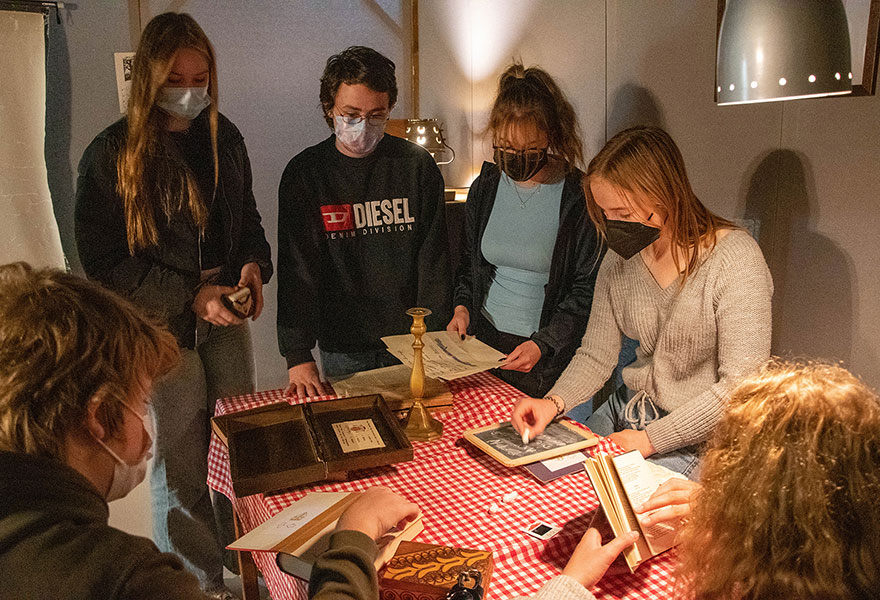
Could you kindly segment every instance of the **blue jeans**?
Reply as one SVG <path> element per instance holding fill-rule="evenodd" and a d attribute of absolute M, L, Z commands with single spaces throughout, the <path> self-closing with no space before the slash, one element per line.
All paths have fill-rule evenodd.
<path fill-rule="evenodd" d="M 207 485 L 207 455 L 211 429 L 210 424 L 218 398 L 254 392 L 255 386 L 255 372 L 251 338 L 247 324 L 227 327 L 214 326 L 200 320 L 197 326 L 197 347 L 193 350 L 181 348 L 181 362 L 173 371 L 154 385 L 152 405 L 156 423 L 156 455 L 151 477 L 151 487 L 154 541 L 162 551 L 175 553 L 182 559 L 187 569 L 197 575 L 203 588 L 208 589 L 223 584 L 223 549 L 232 539 L 232 510 L 228 499 L 219 494 L 212 495 Z"/>
<path fill-rule="evenodd" d="M 323 351 L 319 349 L 323 374 L 325 378 L 333 377 L 340 378 L 358 372 L 400 364 L 399 360 L 385 350 L 347 353 Z"/>
<path fill-rule="evenodd" d="M 596 435 L 607 436 L 615 432 L 627 429 L 644 430 L 647 424 L 667 415 L 666 411 L 654 405 L 645 394 L 643 401 L 636 398 L 634 402 L 629 402 L 637 396 L 642 396 L 622 386 L 586 420 L 586 424 Z M 699 474 L 700 456 L 698 447 L 694 445 L 682 448 L 663 454 L 656 454 L 647 460 L 684 475 L 692 480 L 697 480 Z"/>

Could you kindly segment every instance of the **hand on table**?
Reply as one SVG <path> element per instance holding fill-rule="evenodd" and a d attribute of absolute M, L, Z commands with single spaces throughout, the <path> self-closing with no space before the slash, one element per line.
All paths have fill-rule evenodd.
<path fill-rule="evenodd" d="M 533 439 L 544 431 L 546 427 L 557 415 L 557 404 L 549 398 L 538 398 L 524 397 L 517 400 L 513 409 L 510 420 L 512 425 L 517 432 L 521 434 L 527 426 L 530 433 L 529 439 Z"/>
<path fill-rule="evenodd" d="M 594 586 L 602 577 L 621 552 L 635 543 L 639 536 L 638 532 L 631 532 L 615 538 L 603 546 L 601 535 L 597 529 L 591 527 L 586 532 L 572 554 L 562 573 L 573 578 L 587 588 Z"/>
<path fill-rule="evenodd" d="M 255 322 L 262 312 L 264 303 L 262 291 L 263 286 L 260 266 L 255 262 L 249 262 L 242 267 L 240 277 L 238 284 L 238 288 L 248 287 L 253 298 L 254 308 L 251 319 Z"/>
<path fill-rule="evenodd" d="M 414 519 L 419 513 L 418 506 L 387 488 L 382 486 L 369 488 L 343 512 L 337 523 L 336 531 L 350 530 L 359 531 L 377 541 L 394 527 L 402 528 L 408 522 Z"/>
<path fill-rule="evenodd" d="M 192 309 L 198 317 L 211 324 L 221 326 L 239 325 L 244 322 L 225 307 L 221 300 L 221 296 L 230 294 L 236 291 L 236 288 L 227 286 L 208 285 L 204 285 L 199 288 L 192 305 Z"/>
<path fill-rule="evenodd" d="M 464 340 L 467 334 L 467 330 L 470 323 L 470 318 L 468 309 L 462 305 L 458 305 L 455 307 L 453 317 L 446 327 L 446 331 L 451 335 L 457 337 L 461 340 Z"/>
<path fill-rule="evenodd" d="M 508 370 L 513 370 L 528 373 L 540 359 L 542 354 L 540 349 L 536 343 L 530 339 L 515 347 L 508 355 L 505 361 L 498 368 Z"/>
<path fill-rule="evenodd" d="M 311 396 L 318 396 L 332 393 L 327 383 L 321 380 L 315 361 L 309 361 L 289 368 L 289 385 L 285 392 L 285 397 L 293 397 L 294 395 L 302 399 Z"/>
<path fill-rule="evenodd" d="M 638 430 L 626 429 L 621 431 L 615 432 L 609 435 L 608 438 L 621 447 L 624 451 L 639 450 L 643 457 L 646 458 L 656 453 L 656 451 L 644 430 Z"/>
<path fill-rule="evenodd" d="M 639 520 L 642 525 L 650 526 L 657 523 L 680 520 L 688 516 L 691 511 L 691 504 L 695 494 L 702 488 L 699 483 L 677 478 L 672 478 L 661 484 L 651 497 L 640 506 L 634 508 L 635 512 L 640 515 Z M 651 511 L 651 514 L 643 514 Z"/>

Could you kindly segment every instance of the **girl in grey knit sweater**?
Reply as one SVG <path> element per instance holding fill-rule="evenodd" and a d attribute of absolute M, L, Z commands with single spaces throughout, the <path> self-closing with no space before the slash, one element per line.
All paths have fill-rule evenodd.
<path fill-rule="evenodd" d="M 638 341 L 637 359 L 621 371 L 624 384 L 586 423 L 598 435 L 608 435 L 625 450 L 638 449 L 646 458 L 693 478 L 698 470 L 698 448 L 720 419 L 729 391 L 744 377 L 765 363 L 770 354 L 772 281 L 762 253 L 750 235 L 705 208 L 692 191 L 680 151 L 665 130 L 638 126 L 615 135 L 590 163 L 585 181 L 589 214 L 611 249 L 600 267 L 589 324 L 579 350 L 546 398 L 520 398 L 510 418 L 516 430 L 538 436 L 550 421 L 589 399 L 603 386 L 617 362 L 622 335 Z"/>

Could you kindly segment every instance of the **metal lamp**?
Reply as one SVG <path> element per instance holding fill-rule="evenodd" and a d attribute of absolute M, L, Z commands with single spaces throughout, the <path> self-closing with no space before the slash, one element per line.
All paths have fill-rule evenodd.
<path fill-rule="evenodd" d="M 719 33 L 716 78 L 716 100 L 719 105 L 741 104 L 849 94 L 852 88 L 850 43 L 846 13 L 841 0 L 727 0 Z"/>
<path fill-rule="evenodd" d="M 415 143 L 425 148 L 431 155 L 439 165 L 452 163 L 455 157 L 454 150 L 446 143 L 440 122 L 436 119 L 408 119 L 406 123 L 405 136 L 408 141 Z M 443 161 L 437 160 L 437 155 L 447 150 L 453 155 L 448 161 Z"/>

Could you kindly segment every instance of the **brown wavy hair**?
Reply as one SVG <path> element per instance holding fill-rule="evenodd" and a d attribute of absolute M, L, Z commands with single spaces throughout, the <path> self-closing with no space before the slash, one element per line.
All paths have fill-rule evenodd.
<path fill-rule="evenodd" d="M 146 384 L 167 372 L 178 362 L 179 350 L 175 337 L 163 326 L 129 301 L 91 281 L 53 269 L 35 270 L 24 262 L 0 266 L 0 450 L 62 459 L 66 438 L 84 426 L 89 404 L 94 398 L 103 401 L 98 414 L 111 436 L 121 429 L 123 405 Z"/>
<path fill-rule="evenodd" d="M 880 588 L 880 400 L 867 386 L 841 367 L 825 364 L 790 364 L 776 361 L 737 387 L 704 460 L 701 477 L 703 487 L 694 503 L 691 517 L 684 529 L 680 548 L 681 578 L 694 597 L 702 600 L 807 598 L 828 600 L 876 597 Z"/>
<path fill-rule="evenodd" d="M 206 57 L 209 68 L 208 92 L 211 99 L 208 118 L 214 165 L 214 185 L 216 189 L 219 175 L 217 137 L 218 126 L 216 57 L 213 47 L 202 29 L 188 13 L 164 13 L 152 18 L 142 33 L 132 67 L 131 91 L 127 113 L 127 139 L 117 161 L 117 191 L 123 201 L 129 251 L 133 256 L 137 250 L 158 245 L 157 220 L 162 217 L 169 221 L 176 213 L 186 212 L 202 231 L 207 223 L 207 208 L 196 181 L 177 161 L 169 160 L 163 147 L 162 135 L 168 117 L 155 103 L 173 67 L 178 51 L 184 48 L 194 49 Z"/>
<path fill-rule="evenodd" d="M 326 63 L 320 82 L 319 96 L 325 120 L 330 128 L 334 130 L 334 119 L 332 112 L 339 87 L 344 83 L 350 85 L 361 84 L 376 92 L 388 94 L 390 111 L 396 105 L 398 91 L 395 73 L 395 63 L 374 49 L 362 46 L 351 46 L 338 54 L 331 56 Z"/>
<path fill-rule="evenodd" d="M 584 186 L 589 215 L 604 239 L 606 226 L 603 211 L 596 203 L 589 185 L 591 178 L 598 177 L 607 181 L 623 192 L 627 203 L 633 209 L 631 194 L 635 193 L 653 203 L 650 209 L 655 209 L 665 220 L 664 226 L 669 232 L 673 249 L 672 255 L 675 264 L 685 280 L 697 269 L 702 256 L 701 249 L 713 250 L 716 240 L 716 235 L 721 228 L 738 228 L 730 221 L 714 214 L 701 203 L 691 187 L 681 152 L 669 134 L 658 127 L 639 126 L 624 130 L 612 137 L 590 162 L 584 180 Z M 683 256 L 688 257 L 685 265 L 680 264 Z"/>
<path fill-rule="evenodd" d="M 564 161 L 567 172 L 581 167 L 584 161 L 580 127 L 574 109 L 552 77 L 540 67 L 533 66 L 526 69 L 520 62 L 514 62 L 500 76 L 497 94 L 489 116 L 488 129 L 493 138 L 493 144 L 499 143 L 498 134 L 528 122 L 547 134 L 550 154 Z"/>

